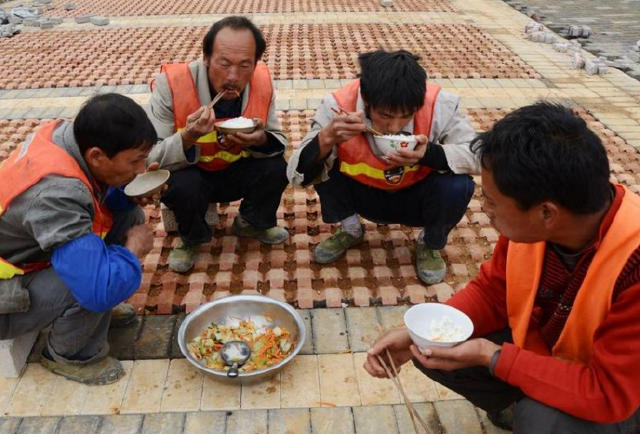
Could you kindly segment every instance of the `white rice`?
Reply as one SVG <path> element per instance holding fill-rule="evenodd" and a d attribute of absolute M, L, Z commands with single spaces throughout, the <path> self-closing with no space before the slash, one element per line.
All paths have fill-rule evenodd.
<path fill-rule="evenodd" d="M 381 138 L 393 141 L 409 142 L 413 142 L 416 141 L 415 136 L 413 135 L 384 135 L 382 136 L 378 136 Z"/>
<path fill-rule="evenodd" d="M 438 319 L 431 320 L 430 326 L 426 338 L 433 342 L 457 342 L 464 339 L 464 332 L 462 328 L 454 323 L 449 317 L 444 316 L 437 320 Z"/>
<path fill-rule="evenodd" d="M 243 117 L 238 117 L 236 118 L 232 118 L 218 124 L 220 127 L 227 128 L 246 128 L 254 126 L 254 121 L 251 119 Z"/>

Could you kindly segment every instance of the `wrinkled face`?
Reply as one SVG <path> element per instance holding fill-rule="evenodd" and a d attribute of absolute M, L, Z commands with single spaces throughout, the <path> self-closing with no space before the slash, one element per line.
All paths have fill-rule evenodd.
<path fill-rule="evenodd" d="M 208 71 L 209 80 L 216 92 L 219 93 L 224 90 L 234 90 L 241 93 L 252 78 L 256 63 L 255 55 L 256 45 L 253 33 L 248 29 L 242 29 L 236 30 L 229 27 L 225 27 L 217 33 L 213 43 L 213 52 L 211 57 L 203 59 Z M 234 92 L 227 92 L 223 99 L 233 99 L 237 97 Z"/>
<path fill-rule="evenodd" d="M 483 167 L 482 172 L 483 211 L 487 214 L 492 224 L 497 231 L 511 241 L 528 243 L 541 241 L 547 239 L 547 233 L 545 225 L 544 210 L 544 204 L 532 206 L 529 210 L 524 211 L 519 207 L 514 199 L 504 195 L 500 192 L 495 184 L 491 171 Z"/>
<path fill-rule="evenodd" d="M 85 153 L 85 159 L 95 179 L 104 184 L 117 187 L 125 185 L 132 181 L 137 175 L 146 171 L 146 160 L 149 154 L 149 149 L 129 149 L 120 152 L 110 158 L 99 148 L 95 147 L 88 149 Z"/>
<path fill-rule="evenodd" d="M 372 127 L 383 134 L 388 134 L 393 135 L 399 133 L 412 119 L 415 113 L 416 112 L 404 112 L 401 110 L 394 110 L 382 108 L 375 108 L 369 107 L 367 114 L 372 123 Z"/>

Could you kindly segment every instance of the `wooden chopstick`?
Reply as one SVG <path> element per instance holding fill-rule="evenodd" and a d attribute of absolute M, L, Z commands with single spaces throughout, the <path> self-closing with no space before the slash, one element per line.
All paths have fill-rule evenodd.
<path fill-rule="evenodd" d="M 385 135 L 378 131 L 372 128 L 373 127 L 366 126 L 366 130 L 370 133 L 374 135 L 380 136 Z M 349 112 L 348 112 L 340 107 L 339 106 L 339 110 L 334 109 L 336 108 L 331 107 L 331 109 L 334 113 L 339 114 L 349 114 Z"/>
<path fill-rule="evenodd" d="M 388 358 L 390 362 L 397 384 L 402 394 L 405 401 L 409 403 L 409 405 L 414 412 L 416 417 L 421 424 L 427 433 L 428 432 L 428 428 L 426 423 L 421 417 L 408 399 L 398 375 L 399 374 L 392 357 L 387 347 L 385 350 Z"/>
<path fill-rule="evenodd" d="M 401 392 L 405 406 L 406 406 L 414 429 L 415 434 L 419 434 L 417 426 L 415 421 L 414 414 L 414 410 L 412 406 L 406 397 L 403 390 Z M 397 380 L 392 373 L 383 358 L 378 354 L 377 358 L 380 363 L 385 371 L 388 377 L 390 378 L 396 389 L 401 390 L 398 386 Z"/>
<path fill-rule="evenodd" d="M 212 101 L 206 106 L 209 108 L 213 108 L 213 106 L 228 92 L 232 90 L 224 90 L 216 95 Z M 233 89 L 232 91 L 238 96 L 239 96 L 239 94 L 237 90 Z"/>

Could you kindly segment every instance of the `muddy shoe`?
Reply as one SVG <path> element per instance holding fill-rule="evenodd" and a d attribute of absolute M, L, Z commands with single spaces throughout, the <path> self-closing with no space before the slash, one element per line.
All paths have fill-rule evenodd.
<path fill-rule="evenodd" d="M 124 327 L 134 322 L 136 318 L 135 310 L 132 305 L 124 303 L 120 303 L 112 309 L 111 319 L 110 323 L 110 327 L 115 328 Z"/>
<path fill-rule="evenodd" d="M 185 273 L 193 267 L 195 262 L 195 257 L 198 249 L 198 245 L 190 246 L 186 246 L 182 241 L 178 246 L 174 247 L 170 253 L 168 261 L 170 269 L 178 273 Z"/>
<path fill-rule="evenodd" d="M 286 241 L 289 237 L 289 232 L 285 229 L 277 226 L 267 229 L 259 229 L 250 224 L 241 224 L 237 218 L 233 221 L 232 230 L 233 234 L 239 237 L 245 237 L 254 238 L 265 244 L 278 244 Z"/>
<path fill-rule="evenodd" d="M 428 285 L 436 284 L 442 281 L 446 273 L 446 264 L 442 258 L 439 250 L 431 250 L 424 244 L 420 242 L 415 242 L 416 258 L 416 268 L 419 279 Z"/>
<path fill-rule="evenodd" d="M 45 368 L 58 375 L 60 375 L 70 380 L 91 385 L 103 385 L 113 383 L 117 381 L 124 376 L 125 372 L 120 362 L 116 359 L 111 357 L 107 357 L 101 360 L 83 365 L 67 364 L 56 362 L 50 359 L 43 354 L 41 357 L 41 363 Z"/>
<path fill-rule="evenodd" d="M 335 261 L 341 257 L 346 251 L 348 249 L 362 242 L 364 237 L 364 232 L 362 231 L 360 236 L 356 237 L 346 232 L 340 227 L 334 234 L 318 244 L 314 250 L 314 261 L 323 264 L 327 264 Z"/>

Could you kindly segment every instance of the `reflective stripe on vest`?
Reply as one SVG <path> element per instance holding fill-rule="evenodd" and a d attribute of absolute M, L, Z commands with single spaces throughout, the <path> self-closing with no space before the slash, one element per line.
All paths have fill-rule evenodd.
<path fill-rule="evenodd" d="M 364 184 L 385 190 L 398 190 L 412 185 L 428 176 L 431 171 L 430 167 L 419 165 L 394 167 L 381 159 L 373 152 L 365 135 L 361 134 L 345 142 L 338 144 L 338 158 L 340 162 L 339 168 L 341 172 Z M 427 84 L 424 105 L 414 114 L 414 134 L 421 134 L 428 137 L 431 130 L 435 104 L 440 90 L 439 85 Z M 360 87 L 360 80 L 355 80 L 332 94 L 339 106 L 348 111 L 355 111 Z"/>
<path fill-rule="evenodd" d="M 0 182 L 0 218 L 10 207 L 13 200 L 45 177 L 51 175 L 56 175 L 78 179 L 84 183 L 92 196 L 94 208 L 94 215 L 92 227 L 93 233 L 104 238 L 111 227 L 112 223 L 111 214 L 105 207 L 101 207 L 94 193 L 94 188 L 84 172 L 75 159 L 63 149 L 52 142 L 52 134 L 61 121 L 55 121 L 44 125 L 35 133 L 30 141 L 26 141 L 9 155 L 0 167 L 0 179 L 11 179 L 13 182 Z M 0 258 L 0 278 L 7 279 L 16 275 L 42 268 L 47 265 L 42 263 L 34 264 L 21 264 L 21 268 Z"/>
<path fill-rule="evenodd" d="M 174 120 L 176 131 L 180 131 L 185 128 L 187 116 L 194 112 L 202 106 L 188 63 L 162 65 L 161 71 L 165 73 L 172 95 L 174 115 Z M 273 93 L 269 69 L 264 62 L 258 61 L 249 85 L 249 98 L 242 116 L 249 118 L 260 118 L 266 124 Z M 197 142 L 201 149 L 198 166 L 203 169 L 212 171 L 224 169 L 234 162 L 244 157 L 248 157 L 250 153 L 239 146 L 228 149 L 223 149 L 218 146 L 218 136 L 215 131 L 199 138 Z"/>
<path fill-rule="evenodd" d="M 595 331 L 603 322 L 611 307 L 611 300 L 617 279 L 628 259 L 640 245 L 640 197 L 625 188 L 622 203 L 589 266 L 564 327 L 550 354 L 555 357 L 579 363 L 588 364 L 593 354 L 593 340 Z M 546 246 L 545 242 L 531 243 L 521 243 L 509 242 L 506 267 L 507 307 L 508 317 L 515 345 L 542 354 L 549 354 L 546 344 L 537 329 L 529 329 L 531 316 L 543 268 Z"/>

